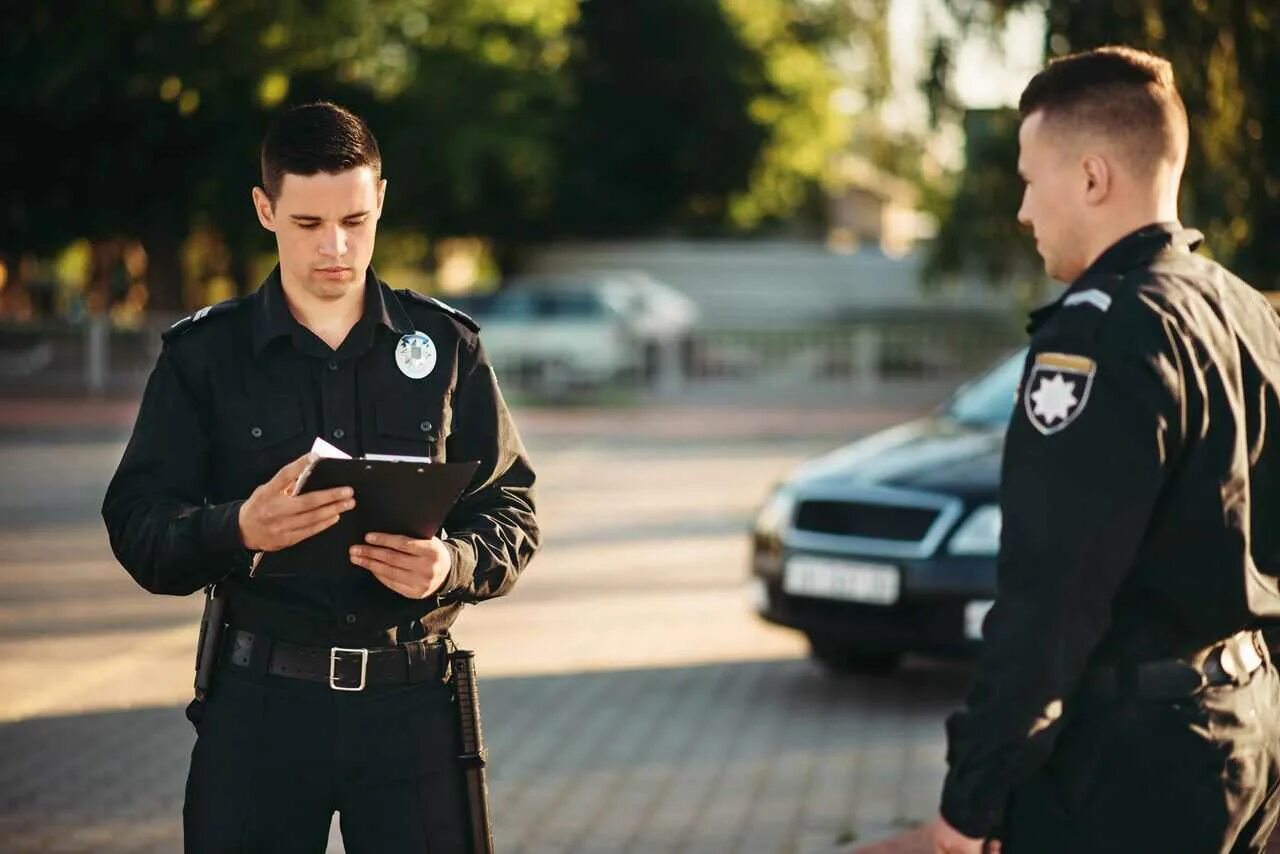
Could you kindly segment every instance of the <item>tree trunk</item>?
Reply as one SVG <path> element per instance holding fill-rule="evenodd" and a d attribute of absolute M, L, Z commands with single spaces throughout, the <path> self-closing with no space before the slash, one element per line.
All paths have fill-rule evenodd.
<path fill-rule="evenodd" d="M 22 276 L 22 256 L 17 250 L 0 249 L 0 262 L 4 267 L 4 285 L 0 292 L 0 319 L 29 319 L 30 309 L 30 301 L 24 290 L 26 285 Z"/>
<path fill-rule="evenodd" d="M 143 241 L 147 254 L 147 266 L 146 279 L 148 291 L 148 311 L 183 313 L 188 309 L 185 305 L 181 256 L 182 237 L 167 228 L 153 228 Z"/>
<path fill-rule="evenodd" d="M 227 273 L 234 280 L 237 295 L 246 295 L 255 291 L 260 283 L 254 261 L 260 244 L 257 240 L 244 238 L 238 235 L 232 235 L 225 238 L 229 256 Z M 259 235 L 253 234 L 254 239 Z"/>
<path fill-rule="evenodd" d="M 4 289 L 19 286 L 21 277 L 21 256 L 16 250 L 0 249 L 0 264 L 4 269 Z"/>

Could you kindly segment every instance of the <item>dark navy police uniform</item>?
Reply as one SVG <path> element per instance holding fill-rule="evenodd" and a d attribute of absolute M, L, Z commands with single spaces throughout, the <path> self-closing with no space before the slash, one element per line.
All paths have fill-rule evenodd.
<path fill-rule="evenodd" d="M 508 593 L 539 544 L 533 497 L 534 473 L 470 318 L 435 300 L 390 288 L 368 271 L 362 317 L 336 352 L 296 321 L 287 308 L 277 268 L 255 293 L 199 311 L 167 331 L 129 443 L 104 500 L 103 514 L 116 557 L 144 589 L 184 596 L 225 577 L 228 630 L 210 697 L 190 712 L 199 732 L 189 774 L 184 818 L 187 851 L 323 852 L 333 812 L 339 811 L 347 851 L 464 851 L 467 847 L 457 731 L 441 641 L 463 606 Z M 253 578 L 238 527 L 238 508 L 253 490 L 309 448 L 317 435 L 351 454 L 387 453 L 480 463 L 477 473 L 444 525 L 454 565 L 444 586 L 427 600 L 407 600 L 358 567 L 320 577 Z M 358 653 L 332 653 L 334 647 L 370 650 L 367 665 Z"/>
<path fill-rule="evenodd" d="M 1003 517 L 996 603 L 985 624 L 983 651 L 966 708 L 949 719 L 949 770 L 941 802 L 944 819 L 969 837 L 1001 836 L 1006 853 L 1261 851 L 1280 809 L 1280 687 L 1258 627 L 1280 613 L 1280 320 L 1262 296 L 1214 262 L 1193 252 L 1202 237 L 1171 223 L 1143 228 L 1113 245 L 1052 305 L 1033 314 L 1030 349 L 1005 449 L 1001 490 Z"/>

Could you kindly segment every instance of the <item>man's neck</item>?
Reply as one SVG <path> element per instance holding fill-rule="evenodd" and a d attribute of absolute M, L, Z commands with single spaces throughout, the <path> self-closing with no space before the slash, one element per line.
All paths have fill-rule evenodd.
<path fill-rule="evenodd" d="M 363 314 L 365 280 L 361 277 L 359 286 L 352 288 L 340 297 L 332 300 L 320 299 L 310 294 L 301 286 L 293 285 L 282 275 L 281 282 L 289 311 L 297 321 L 327 344 L 335 352 L 341 345 Z"/>
<path fill-rule="evenodd" d="M 1139 205 L 1128 211 L 1106 217 L 1105 222 L 1092 235 L 1090 257 L 1084 269 L 1088 269 L 1107 250 L 1128 235 L 1150 225 L 1163 222 L 1178 222 L 1177 204 Z"/>

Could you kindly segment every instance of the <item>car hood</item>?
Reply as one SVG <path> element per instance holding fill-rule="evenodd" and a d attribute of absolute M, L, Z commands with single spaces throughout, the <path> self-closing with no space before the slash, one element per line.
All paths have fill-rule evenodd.
<path fill-rule="evenodd" d="M 871 435 L 803 464 L 788 480 L 789 486 L 802 490 L 806 486 L 885 486 L 942 493 L 977 500 L 994 500 L 998 487 L 1005 431 L 1003 427 L 967 425 L 941 416 L 911 422 Z"/>

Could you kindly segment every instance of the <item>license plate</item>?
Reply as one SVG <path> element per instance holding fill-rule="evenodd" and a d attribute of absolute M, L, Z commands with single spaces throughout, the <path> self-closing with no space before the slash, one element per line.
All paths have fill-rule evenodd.
<path fill-rule="evenodd" d="M 994 603 L 990 600 L 976 600 L 966 604 L 964 616 L 964 628 L 966 640 L 982 640 L 982 625 L 985 618 Z"/>
<path fill-rule="evenodd" d="M 810 556 L 793 556 L 786 562 L 782 588 L 789 594 L 883 605 L 894 604 L 900 596 L 901 577 L 897 567 Z"/>

